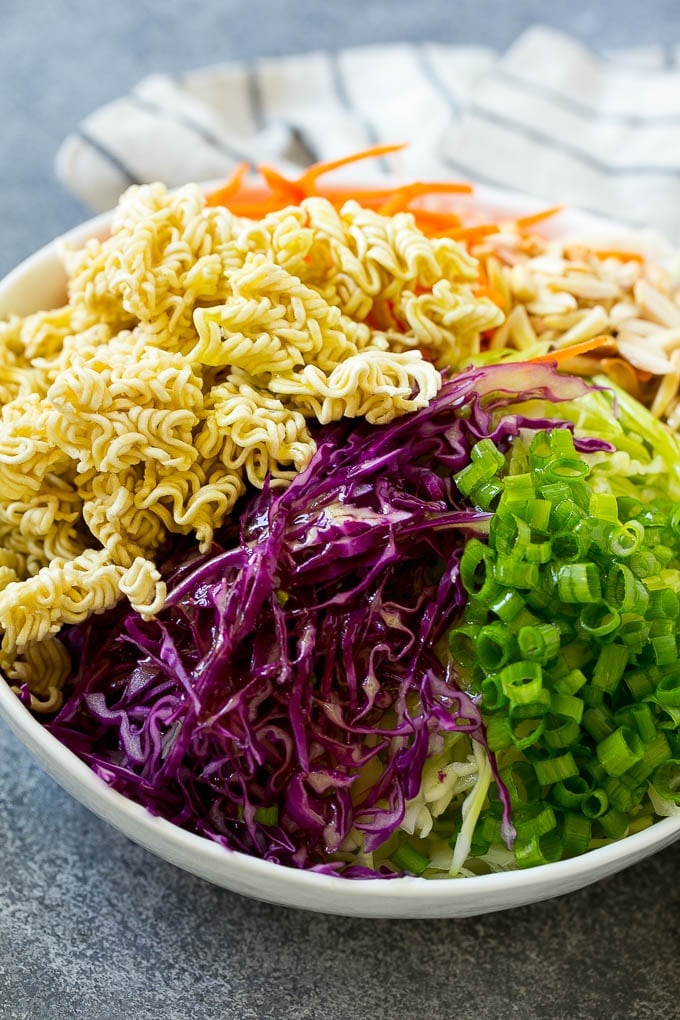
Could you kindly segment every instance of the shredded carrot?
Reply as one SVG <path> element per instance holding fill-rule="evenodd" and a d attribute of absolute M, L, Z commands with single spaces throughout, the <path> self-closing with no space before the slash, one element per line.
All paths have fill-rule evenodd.
<path fill-rule="evenodd" d="M 290 200 L 295 202 L 299 202 L 307 196 L 307 191 L 305 187 L 301 185 L 300 180 L 296 181 L 286 178 L 272 167 L 265 165 L 258 165 L 258 170 L 265 181 L 275 193 L 283 195 Z"/>
<path fill-rule="evenodd" d="M 433 182 L 417 181 L 394 189 L 390 198 L 380 210 L 383 215 L 392 215 L 408 207 L 414 199 L 425 195 L 448 194 L 472 194 L 473 188 L 469 183 L 461 182 Z"/>
<path fill-rule="evenodd" d="M 398 144 L 376 145 L 347 156 L 323 162 L 318 162 L 308 167 L 295 183 L 309 193 L 317 179 L 324 174 L 359 161 L 391 154 L 403 150 L 407 143 L 396 143 Z"/>
<path fill-rule="evenodd" d="M 237 165 L 230 176 L 220 188 L 208 194 L 206 201 L 208 206 L 214 206 L 223 205 L 230 199 L 235 196 L 241 187 L 245 177 L 251 165 L 245 161 Z"/>
<path fill-rule="evenodd" d="M 572 358 L 589 352 L 603 346 L 607 342 L 611 341 L 611 337 L 607 335 L 599 335 L 588 340 L 557 350 L 551 351 L 545 354 L 532 357 L 526 360 L 532 363 L 548 363 L 555 362 L 559 364 Z"/>
<path fill-rule="evenodd" d="M 538 223 L 558 214 L 566 208 L 562 205 L 555 205 L 529 215 L 517 218 L 513 221 L 516 228 L 521 231 L 531 227 Z"/>
<path fill-rule="evenodd" d="M 218 204 L 223 204 L 236 216 L 249 219 L 260 219 L 272 212 L 277 211 L 282 208 L 282 202 L 269 197 L 258 200 L 254 198 L 250 200 L 240 199 L 229 199 L 224 203 L 215 203 Z"/>
<path fill-rule="evenodd" d="M 597 258 L 603 260 L 609 258 L 614 258 L 624 262 L 633 261 L 642 263 L 646 260 L 641 253 L 632 251 L 612 249 L 598 249 L 591 252 Z"/>
<path fill-rule="evenodd" d="M 450 232 L 450 236 L 457 240 L 462 240 L 470 242 L 474 242 L 487 236 L 495 234 L 500 232 L 500 227 L 494 223 L 488 223 L 456 228 Z"/>

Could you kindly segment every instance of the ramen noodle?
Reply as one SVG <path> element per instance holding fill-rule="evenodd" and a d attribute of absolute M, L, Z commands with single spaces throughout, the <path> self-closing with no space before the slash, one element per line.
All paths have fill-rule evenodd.
<path fill-rule="evenodd" d="M 408 211 L 387 217 L 350 200 L 339 209 L 317 196 L 254 221 L 208 205 L 199 187 L 189 185 L 172 194 L 159 184 L 129 188 L 115 213 L 109 238 L 62 251 L 68 279 L 68 303 L 63 307 L 0 323 L 0 666 L 36 711 L 55 711 L 71 664 L 57 636 L 62 627 L 106 610 L 124 596 L 143 617 L 155 614 L 163 605 L 166 589 L 154 562 L 170 535 L 193 535 L 204 552 L 248 485 L 284 485 L 307 465 L 316 447 L 307 422 L 327 423 L 348 415 L 381 424 L 426 405 L 441 387 L 440 367 L 461 364 L 479 351 L 480 335 L 503 322 L 503 314 L 492 300 L 476 295 L 477 261 L 455 239 L 425 236 Z"/>

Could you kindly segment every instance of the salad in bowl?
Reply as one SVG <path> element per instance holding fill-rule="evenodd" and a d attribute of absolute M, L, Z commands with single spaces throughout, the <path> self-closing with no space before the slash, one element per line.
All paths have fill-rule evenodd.
<path fill-rule="evenodd" d="M 680 294 L 672 269 L 593 222 L 555 209 L 518 209 L 502 196 L 476 196 L 466 184 L 417 182 L 351 189 L 326 180 L 337 164 L 323 164 L 290 181 L 266 166 L 257 185 L 245 181 L 245 167 L 219 189 L 131 187 L 113 214 L 66 241 L 44 254 L 4 282 L 2 356 L 0 665 L 8 681 L 0 697 L 5 716 L 58 779 L 88 804 L 155 851 L 222 884 L 282 902 L 355 912 L 470 913 L 550 895 L 594 879 L 680 835 L 680 439 Z M 67 291 L 41 311 L 22 305 L 20 294 L 45 258 Z"/>

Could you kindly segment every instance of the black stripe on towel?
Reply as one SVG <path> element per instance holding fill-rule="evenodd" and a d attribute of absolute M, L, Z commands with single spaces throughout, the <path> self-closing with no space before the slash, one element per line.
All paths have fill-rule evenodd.
<path fill-rule="evenodd" d="M 620 124 L 634 127 L 638 126 L 643 127 L 667 123 L 680 123 L 680 114 L 662 114 L 656 115 L 652 112 L 643 116 L 632 114 L 605 112 L 563 93 L 557 88 L 541 83 L 534 83 L 504 68 L 499 68 L 493 73 L 511 86 L 526 94 L 550 99 L 550 101 L 568 111 L 593 122 Z"/>
<path fill-rule="evenodd" d="M 247 162 L 252 169 L 253 163 L 250 157 L 243 151 L 226 142 L 193 118 L 167 109 L 162 106 L 133 92 L 129 98 L 136 106 L 162 118 L 177 123 L 191 131 L 212 148 L 230 157 L 235 162 Z"/>
<path fill-rule="evenodd" d="M 264 127 L 266 122 L 264 101 L 257 68 L 255 64 L 249 64 L 245 70 L 246 77 L 245 81 L 247 94 L 249 102 L 251 117 L 256 130 L 260 130 Z"/>
<path fill-rule="evenodd" d="M 107 147 L 91 135 L 81 127 L 76 132 L 78 137 L 88 146 L 95 151 L 107 161 L 119 174 L 124 179 L 126 186 L 136 185 L 142 183 L 141 179 L 137 177 L 122 159 L 121 159 Z"/>
<path fill-rule="evenodd" d="M 546 148 L 551 148 L 602 174 L 618 177 L 625 176 L 658 176 L 675 178 L 680 176 L 680 167 L 674 167 L 639 164 L 616 165 L 604 162 L 576 147 L 550 136 L 535 128 L 474 104 L 468 111 L 468 115 L 515 133 Z"/>
<path fill-rule="evenodd" d="M 378 145 L 380 141 L 377 131 L 373 125 L 353 103 L 348 92 L 344 75 L 340 63 L 338 51 L 328 51 L 327 55 L 332 82 L 338 103 L 355 118 L 363 130 L 369 146 Z M 377 162 L 384 173 L 390 173 L 390 167 L 385 157 L 381 157 Z"/>
<path fill-rule="evenodd" d="M 440 96 L 447 106 L 452 116 L 457 117 L 461 115 L 461 108 L 459 102 L 446 85 L 434 67 L 427 44 L 413 45 L 413 51 L 416 62 L 426 80 Z"/>

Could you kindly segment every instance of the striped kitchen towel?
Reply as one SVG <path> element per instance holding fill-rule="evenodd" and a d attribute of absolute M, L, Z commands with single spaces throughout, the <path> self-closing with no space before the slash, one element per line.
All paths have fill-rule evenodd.
<path fill-rule="evenodd" d="M 225 177 L 237 162 L 269 162 L 289 171 L 320 159 L 330 159 L 378 142 L 409 142 L 408 149 L 373 166 L 369 176 L 395 172 L 399 177 L 462 178 L 576 205 L 636 225 L 651 225 L 680 240 L 680 68 L 675 68 L 675 53 L 658 46 L 596 55 L 568 36 L 540 25 L 527 30 L 503 56 L 487 48 L 433 44 L 369 46 L 210 67 L 176 77 L 156 74 L 143 80 L 131 93 L 94 112 L 64 142 L 57 156 L 57 172 L 67 187 L 97 211 L 112 206 L 130 183 L 162 180 L 170 186 Z M 366 165 L 343 171 L 367 179 Z"/>

